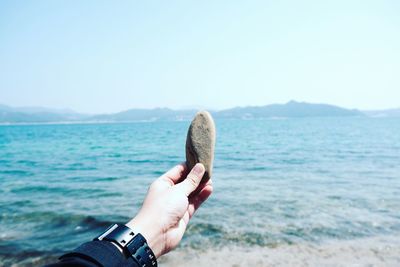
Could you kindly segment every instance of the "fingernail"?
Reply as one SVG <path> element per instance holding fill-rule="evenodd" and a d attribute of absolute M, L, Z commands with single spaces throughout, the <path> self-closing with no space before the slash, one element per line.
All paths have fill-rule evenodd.
<path fill-rule="evenodd" d="M 196 164 L 193 169 L 194 174 L 198 175 L 202 175 L 204 171 L 204 166 L 203 168 L 202 164 Z"/>

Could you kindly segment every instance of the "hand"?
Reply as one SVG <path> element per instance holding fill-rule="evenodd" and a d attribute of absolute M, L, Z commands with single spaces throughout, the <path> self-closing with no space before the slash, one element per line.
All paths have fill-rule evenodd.
<path fill-rule="evenodd" d="M 178 245 L 182 238 L 190 219 L 199 207 L 211 194 L 213 189 L 211 179 L 206 183 L 200 183 L 205 171 L 204 167 L 201 163 L 197 163 L 186 177 L 188 171 L 185 164 L 177 165 L 152 183 L 142 206 L 136 217 L 126 224 L 129 227 L 135 232 L 141 233 L 146 239 L 157 258 L 173 249 Z"/>

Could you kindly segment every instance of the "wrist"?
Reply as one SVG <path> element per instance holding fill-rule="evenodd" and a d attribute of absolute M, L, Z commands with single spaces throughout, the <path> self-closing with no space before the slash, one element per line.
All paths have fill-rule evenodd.
<path fill-rule="evenodd" d="M 141 266 L 149 266 L 157 267 L 157 260 L 156 256 L 147 242 L 146 238 L 138 231 L 138 227 L 136 234 L 129 226 L 117 224 L 115 223 L 109 227 L 104 232 L 94 239 L 94 241 L 105 241 L 110 243 L 114 246 L 127 258 L 132 257 L 135 262 Z"/>
<path fill-rule="evenodd" d="M 155 222 L 149 222 L 145 220 L 145 216 L 141 216 L 139 214 L 125 225 L 130 228 L 131 228 L 134 233 L 141 233 L 146 240 L 148 245 L 151 249 L 158 259 L 163 253 L 165 246 L 165 241 L 164 234 L 161 230 L 161 228 L 156 226 Z"/>

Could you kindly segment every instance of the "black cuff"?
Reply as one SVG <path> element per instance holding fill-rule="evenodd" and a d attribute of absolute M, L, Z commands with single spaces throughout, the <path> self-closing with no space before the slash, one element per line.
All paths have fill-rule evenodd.
<path fill-rule="evenodd" d="M 131 257 L 127 258 L 120 252 L 116 246 L 111 243 L 107 241 L 92 241 L 83 244 L 75 250 L 60 257 L 61 260 L 71 257 L 78 257 L 92 262 L 100 266 L 109 267 L 119 267 L 123 266 L 136 267 L 138 266 L 134 260 Z"/>

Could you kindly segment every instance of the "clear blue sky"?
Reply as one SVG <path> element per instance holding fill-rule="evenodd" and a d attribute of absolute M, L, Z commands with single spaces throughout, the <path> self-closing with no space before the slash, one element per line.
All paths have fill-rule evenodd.
<path fill-rule="evenodd" d="M 0 103 L 16 106 L 68 107 L 81 112 L 112 112 L 137 107 L 164 107 L 179 108 L 197 106 L 219 109 L 241 105 L 261 105 L 292 100 L 329 103 L 351 108 L 374 109 L 400 106 L 400 1 L 350 1 L 130 1 L 11 1 L 0 1 Z"/>

